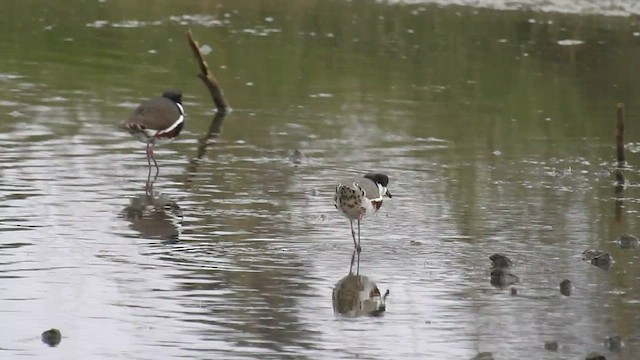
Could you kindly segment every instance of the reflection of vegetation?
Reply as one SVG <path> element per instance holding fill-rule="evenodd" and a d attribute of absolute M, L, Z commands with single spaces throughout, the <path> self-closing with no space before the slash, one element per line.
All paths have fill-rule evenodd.
<path fill-rule="evenodd" d="M 0 5 L 5 16 L 7 33 L 0 41 L 3 49 L 3 69 L 20 73 L 32 73 L 34 64 L 44 62 L 48 70 L 39 75 L 45 83 L 73 90 L 89 88 L 93 91 L 112 91 L 120 86 L 136 94 L 146 94 L 148 85 L 162 73 L 164 81 L 185 89 L 185 93 L 199 93 L 196 87 L 187 47 L 182 40 L 184 26 L 168 18 L 186 13 L 211 15 L 222 20 L 225 14 L 234 14 L 224 26 L 210 28 L 201 42 L 216 45 L 216 62 L 232 71 L 220 71 L 218 75 L 238 106 L 262 107 L 267 102 L 284 109 L 291 103 L 308 102 L 308 95 L 328 88 L 339 91 L 332 100 L 333 104 L 347 101 L 374 104 L 386 99 L 410 100 L 439 107 L 409 106 L 426 118 L 445 118 L 452 128 L 437 130 L 443 137 L 449 139 L 465 138 L 472 132 L 486 137 L 491 130 L 505 134 L 513 129 L 509 122 L 512 117 L 518 119 L 518 130 L 533 135 L 547 135 L 544 122 L 530 120 L 548 117 L 567 119 L 569 126 L 556 136 L 578 135 L 603 129 L 593 122 L 584 121 L 593 110 L 601 114 L 613 98 L 602 91 L 621 95 L 619 100 L 634 99 L 637 89 L 627 75 L 633 62 L 619 60 L 634 57 L 636 37 L 619 35 L 619 31 L 633 32 L 626 19 L 517 12 L 474 11 L 459 7 L 389 6 L 372 2 L 314 1 L 288 1 L 256 5 L 255 1 L 222 1 L 219 7 L 207 2 L 193 3 L 187 8 L 177 2 L 149 8 L 147 4 L 120 0 L 96 7 L 80 1 L 9 4 Z M 417 133 L 434 132 L 440 125 L 431 121 L 412 123 Z M 268 40 L 242 30 L 276 28 L 281 32 L 269 33 Z M 575 38 L 587 41 L 585 45 L 562 47 L 556 41 L 565 38 Z M 138 20 L 141 27 L 115 28 L 109 24 Z M 489 128 L 490 115 L 498 111 L 504 114 L 503 120 Z M 109 21 L 103 28 L 92 28 L 85 25 L 98 20 Z M 583 105 L 585 95 L 596 102 L 588 107 Z M 602 54 L 606 49 L 626 49 L 624 54 L 612 50 Z M 248 90 L 245 82 L 251 82 L 256 85 Z M 564 103 L 555 101 L 560 92 Z M 273 16 L 274 22 L 265 22 L 267 16 Z M 94 87 L 95 82 L 110 86 Z"/>

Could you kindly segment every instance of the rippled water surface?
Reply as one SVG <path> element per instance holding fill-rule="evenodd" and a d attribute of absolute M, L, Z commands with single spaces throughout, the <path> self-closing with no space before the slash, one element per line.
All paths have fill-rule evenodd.
<path fill-rule="evenodd" d="M 639 249 L 622 249 L 613 241 L 623 233 L 638 235 L 638 101 L 640 30 L 635 18 L 368 1 L 72 1 L 0 3 L 4 33 L 0 40 L 0 288 L 0 359 L 203 359 L 307 358 L 312 359 L 469 359 L 481 352 L 491 352 L 495 359 L 579 359 L 596 350 L 611 359 L 633 359 L 640 351 Z M 332 299 L 333 287 L 348 284 L 353 248 L 348 222 L 332 206 L 336 180 L 373 170 L 388 173 L 393 198 L 362 224 L 362 254 L 353 266 L 365 294 L 377 284 L 379 306 L 388 288 L 383 316 L 336 316 Z M 170 88 L 182 89 L 188 122 L 178 141 L 157 149 L 161 171 L 151 193 L 146 193 L 147 167 L 143 145 L 116 128 L 140 102 Z M 200 44 L 234 111 L 224 118 L 214 118 L 213 106 L 183 34 L 189 27 Z M 627 188 L 614 197 L 615 104 L 627 104 Z M 521 283 L 501 288 L 490 284 L 490 254 L 507 253 Z M 587 248 L 610 253 L 616 261 L 607 272 L 581 259 Z M 40 333 L 52 327 L 61 330 L 63 341 L 55 348 L 41 343 Z M 604 340 L 617 334 L 625 342 L 621 352 L 611 352 Z M 571 296 L 560 295 L 558 284 L 567 278 L 575 285 Z M 290 157 L 297 148 L 304 154 L 299 165 Z M 547 341 L 558 342 L 557 352 L 544 350 Z"/>

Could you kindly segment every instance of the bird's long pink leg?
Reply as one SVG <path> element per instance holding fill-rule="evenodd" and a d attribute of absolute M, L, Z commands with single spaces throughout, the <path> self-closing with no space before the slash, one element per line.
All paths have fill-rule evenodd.
<path fill-rule="evenodd" d="M 353 226 L 353 220 L 350 219 L 350 224 L 352 236 L 354 242 L 354 246 L 355 248 L 358 253 L 361 251 L 360 243 L 359 238 L 360 240 L 360 223 L 358 219 L 358 239 L 356 242 L 355 232 Z"/>
<path fill-rule="evenodd" d="M 156 169 L 156 173 L 154 178 L 154 182 L 157 177 L 159 173 L 159 167 L 155 158 L 154 153 L 154 144 L 152 141 L 148 141 L 146 151 L 149 169 L 149 176 L 150 178 L 151 168 L 151 161 L 152 159 Z"/>
<path fill-rule="evenodd" d="M 350 219 L 350 224 L 351 232 L 354 243 L 354 248 L 359 251 L 359 247 L 357 242 L 356 241 L 355 232 L 353 226 L 353 221 L 354 220 Z"/>
<path fill-rule="evenodd" d="M 360 219 L 357 220 L 358 230 L 358 241 L 356 249 L 358 249 L 357 250 L 359 254 L 361 250 L 360 241 Z"/>

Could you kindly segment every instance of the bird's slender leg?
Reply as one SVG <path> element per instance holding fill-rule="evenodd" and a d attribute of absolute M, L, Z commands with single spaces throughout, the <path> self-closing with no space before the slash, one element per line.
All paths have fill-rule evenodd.
<path fill-rule="evenodd" d="M 356 276 L 359 276 L 359 271 L 360 255 L 360 251 L 358 251 L 357 254 L 357 259 L 356 272 Z"/>
<path fill-rule="evenodd" d="M 355 257 L 356 253 L 355 248 L 352 253 L 352 257 L 351 258 L 349 274 L 352 274 L 352 268 L 355 261 Z"/>
<path fill-rule="evenodd" d="M 359 254 L 361 250 L 360 241 L 360 219 L 357 220 L 358 230 L 358 240 L 356 248 Z"/>
<path fill-rule="evenodd" d="M 149 175 L 151 171 L 151 160 L 153 160 L 154 165 L 156 169 L 156 173 L 154 177 L 154 182 L 158 176 L 159 172 L 159 167 L 155 158 L 154 153 L 154 142 L 150 140 L 147 144 L 147 157 L 149 169 Z"/>
<path fill-rule="evenodd" d="M 151 159 L 150 161 L 152 154 L 151 156 L 152 151 L 151 146 L 151 142 L 148 142 L 146 148 L 146 154 L 148 162 L 148 168 L 149 172 L 148 173 L 148 179 L 150 179 L 151 173 Z"/>
<path fill-rule="evenodd" d="M 153 183 L 151 180 L 151 171 L 150 171 L 149 171 L 147 180 L 145 188 L 145 190 L 148 195 L 152 195 L 153 187 Z M 150 170 L 150 168 L 148 169 Z"/>
<path fill-rule="evenodd" d="M 359 253 L 361 249 L 360 250 L 359 242 L 356 242 L 355 232 L 353 226 L 353 221 L 351 218 L 350 221 L 351 232 L 353 239 L 354 243 L 354 247 Z M 359 225 L 359 222 L 358 223 Z"/>

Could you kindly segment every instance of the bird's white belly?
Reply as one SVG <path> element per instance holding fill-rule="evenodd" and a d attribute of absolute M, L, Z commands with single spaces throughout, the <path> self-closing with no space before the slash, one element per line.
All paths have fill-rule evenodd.
<path fill-rule="evenodd" d="M 342 215 L 350 219 L 362 219 L 366 216 L 375 212 L 376 210 L 371 203 L 371 201 L 362 195 L 362 190 L 358 187 L 341 185 L 336 189 L 336 194 L 334 199 L 336 207 Z"/>
<path fill-rule="evenodd" d="M 156 130 L 145 129 L 144 131 L 139 131 L 131 132 L 132 135 L 139 141 L 146 144 L 152 141 L 156 145 L 161 145 L 166 144 L 172 142 L 175 138 L 160 137 L 154 138 L 157 133 Z"/>

